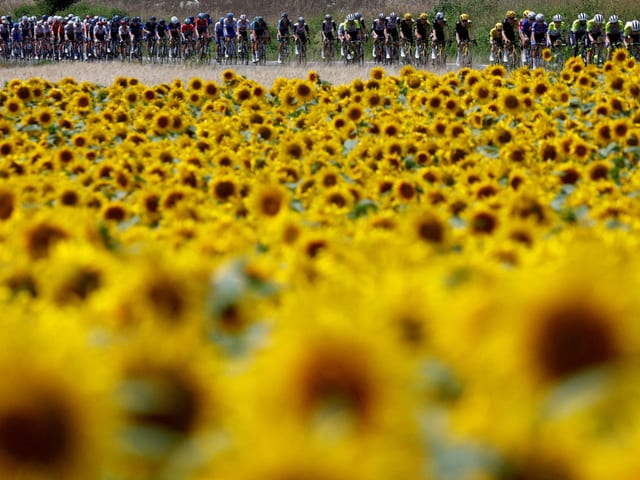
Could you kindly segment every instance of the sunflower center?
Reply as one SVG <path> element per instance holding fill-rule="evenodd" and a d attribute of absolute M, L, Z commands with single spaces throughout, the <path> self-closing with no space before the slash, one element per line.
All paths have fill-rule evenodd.
<path fill-rule="evenodd" d="M 4 452 L 4 455 L 18 464 L 30 464 L 40 466 L 50 466 L 63 462 L 71 445 L 71 427 L 67 421 L 68 415 L 61 406 L 47 403 L 45 399 L 40 399 L 38 407 L 29 408 L 27 406 L 4 412 L 0 418 L 0 451 Z"/>
<path fill-rule="evenodd" d="M 618 348 L 607 321 L 599 313 L 582 306 L 574 305 L 567 305 L 549 313 L 545 319 L 537 339 L 537 360 L 544 373 L 551 378 L 559 378 L 567 376 L 588 368 L 604 364 L 615 359 L 618 355 Z"/>

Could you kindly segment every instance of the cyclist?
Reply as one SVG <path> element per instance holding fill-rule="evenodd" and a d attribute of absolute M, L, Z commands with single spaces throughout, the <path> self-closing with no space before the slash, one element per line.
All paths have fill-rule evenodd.
<path fill-rule="evenodd" d="M 216 59 L 218 63 L 221 63 L 221 59 L 224 51 L 224 17 L 221 17 L 215 24 L 213 33 L 216 46 Z"/>
<path fill-rule="evenodd" d="M 164 41 L 167 37 L 168 27 L 165 19 L 161 18 L 158 23 L 156 30 L 158 40 L 160 41 Z"/>
<path fill-rule="evenodd" d="M 4 52 L 9 52 L 9 48 L 10 42 L 9 40 L 11 35 L 11 27 L 7 18 L 4 15 L 0 24 L 0 44 Z"/>
<path fill-rule="evenodd" d="M 97 17 L 93 17 L 87 14 L 83 24 L 84 54 L 84 58 L 86 61 L 87 59 L 94 56 L 93 46 L 93 34 L 95 27 L 97 23 Z M 36 38 L 36 42 L 38 40 L 35 29 L 34 34 Z M 41 21 L 38 23 L 42 23 Z"/>
<path fill-rule="evenodd" d="M 129 28 L 131 39 L 132 52 L 135 47 L 139 48 L 142 41 L 143 31 L 143 26 L 140 17 L 135 16 L 137 17 L 133 17 Z M 140 51 L 137 52 L 141 55 Z"/>
<path fill-rule="evenodd" d="M 208 35 L 209 23 L 204 12 L 200 12 L 195 20 L 195 24 L 194 28 L 197 41 L 198 40 L 205 46 L 208 42 Z"/>
<path fill-rule="evenodd" d="M 147 48 L 147 52 L 150 52 L 152 44 L 155 43 L 158 37 L 157 34 L 157 30 L 158 26 L 156 17 L 152 15 L 144 25 L 143 32 Z"/>
<path fill-rule="evenodd" d="M 295 54 L 299 55 L 298 45 L 298 41 L 302 44 L 308 43 L 309 39 L 309 29 L 308 25 L 305 20 L 304 17 L 300 16 L 297 22 L 293 25 L 292 30 L 294 41 L 296 45 L 295 50 Z"/>
<path fill-rule="evenodd" d="M 109 31 L 106 26 L 105 21 L 101 19 L 97 24 L 93 32 L 93 42 L 97 45 L 105 46 L 108 42 Z M 104 55 L 104 50 L 100 52 L 100 56 Z"/>
<path fill-rule="evenodd" d="M 129 47 L 131 38 L 128 22 L 123 18 L 120 22 L 120 26 L 118 30 L 119 52 L 123 57 L 126 56 L 129 51 Z"/>
<path fill-rule="evenodd" d="M 518 27 L 520 40 L 521 44 L 522 60 L 522 64 L 525 65 L 530 62 L 530 54 L 531 38 L 532 26 L 535 21 L 536 12 L 530 11 L 525 11 L 523 16 L 520 20 Z"/>
<path fill-rule="evenodd" d="M 351 42 L 355 41 L 359 41 L 361 38 L 361 31 L 359 23 L 356 20 L 354 14 L 348 14 L 345 21 L 342 25 L 342 32 L 339 27 L 338 33 L 339 39 L 341 42 L 341 55 L 344 56 L 345 54 L 345 45 Z"/>
<path fill-rule="evenodd" d="M 284 46 L 285 41 L 288 44 L 290 40 L 290 36 L 291 22 L 288 17 L 288 13 L 282 13 L 277 25 L 277 38 L 279 43 L 278 54 L 278 63 L 282 63 L 282 53 Z"/>
<path fill-rule="evenodd" d="M 195 30 L 190 18 L 185 18 L 185 19 L 181 26 L 180 30 L 182 43 L 183 45 L 182 50 L 183 56 L 185 55 L 187 48 L 188 43 L 190 42 L 194 35 Z"/>
<path fill-rule="evenodd" d="M 508 61 L 509 50 L 513 47 L 515 50 L 516 40 L 516 33 L 517 29 L 516 16 L 516 12 L 512 10 L 506 12 L 505 17 L 502 23 L 502 37 L 505 45 L 504 52 L 503 62 L 506 64 Z"/>
<path fill-rule="evenodd" d="M 500 49 L 504 48 L 503 30 L 503 26 L 502 22 L 498 22 L 489 32 L 489 36 L 490 52 L 489 61 L 491 64 L 501 61 L 499 53 Z"/>
<path fill-rule="evenodd" d="M 391 12 L 389 16 L 386 21 L 386 35 L 387 55 L 387 59 L 391 58 L 390 51 L 392 44 L 397 46 L 399 42 L 399 32 L 398 28 L 399 22 L 398 16 L 396 12 Z"/>
<path fill-rule="evenodd" d="M 225 50 L 225 58 L 229 58 L 232 54 L 235 55 L 230 44 L 236 41 L 237 35 L 237 23 L 232 12 L 228 12 L 226 16 L 223 21 L 223 31 Z"/>
<path fill-rule="evenodd" d="M 39 59 L 38 52 L 39 54 L 39 50 L 42 55 L 44 55 L 44 41 L 46 33 L 46 26 L 42 20 L 38 20 L 35 25 L 33 30 L 35 42 L 41 46 L 41 48 L 36 50 L 35 55 L 35 60 Z"/>
<path fill-rule="evenodd" d="M 325 60 L 325 46 L 330 44 L 335 41 L 337 33 L 337 26 L 335 22 L 330 14 L 326 14 L 323 21 L 321 25 L 321 35 L 323 46 L 321 53 L 322 59 Z"/>
<path fill-rule="evenodd" d="M 406 50 L 410 47 L 413 49 L 415 45 L 414 34 L 414 23 L 413 18 L 411 13 L 405 13 L 404 18 L 400 22 L 400 37 L 402 41 L 401 44 L 401 51 L 400 56 L 404 59 L 407 53 Z"/>
<path fill-rule="evenodd" d="M 250 26 L 251 24 L 246 14 L 241 14 L 240 18 L 237 22 L 237 28 L 239 37 L 242 38 L 242 41 L 246 42 L 247 47 L 248 46 Z M 237 46 L 240 48 L 240 45 Z"/>
<path fill-rule="evenodd" d="M 358 23 L 360 26 L 361 31 L 363 36 L 363 41 L 367 41 L 368 39 L 368 35 L 365 22 L 361 13 L 359 12 L 355 12 L 354 15 L 355 19 Z"/>
<path fill-rule="evenodd" d="M 617 15 L 611 15 L 608 20 L 605 26 L 605 46 L 607 49 L 607 59 L 611 60 L 612 47 L 615 48 L 622 45 L 622 36 L 623 30 L 622 23 Z"/>
<path fill-rule="evenodd" d="M 568 43 L 568 31 L 563 21 L 563 15 L 557 14 L 552 17 L 552 21 L 549 25 L 547 37 L 548 44 L 554 46 L 559 46 Z"/>
<path fill-rule="evenodd" d="M 604 25 L 604 18 L 602 14 L 595 14 L 593 18 L 587 22 L 586 35 L 587 57 L 587 65 L 593 62 L 593 45 L 598 45 L 603 43 Z"/>
<path fill-rule="evenodd" d="M 432 26 L 432 31 L 431 35 L 432 39 L 432 60 L 436 61 L 435 60 L 438 46 L 441 46 L 444 50 L 444 45 L 450 42 L 447 21 L 444 16 L 443 12 L 436 12 L 435 20 Z"/>
<path fill-rule="evenodd" d="M 427 13 L 424 12 L 419 15 L 418 19 L 415 24 L 415 35 L 417 44 L 423 46 L 425 52 L 427 51 L 428 47 L 429 34 L 431 30 L 431 26 L 428 17 Z M 416 58 L 420 58 L 420 52 L 416 48 Z"/>
<path fill-rule="evenodd" d="M 625 24 L 623 40 L 626 48 L 630 50 L 632 46 L 640 44 L 640 21 L 636 19 L 629 21 Z"/>
<path fill-rule="evenodd" d="M 586 13 L 579 13 L 578 17 L 572 24 L 570 32 L 570 43 L 574 50 L 573 55 L 576 56 L 578 55 L 579 49 L 580 44 L 585 45 L 586 41 L 587 26 L 588 16 Z"/>
<path fill-rule="evenodd" d="M 536 58 L 541 51 L 540 49 L 547 45 L 548 24 L 546 22 L 542 13 L 537 13 L 531 28 L 532 64 L 533 68 L 537 68 L 536 62 Z"/>
<path fill-rule="evenodd" d="M 371 30 L 371 34 L 374 44 L 372 48 L 372 54 L 374 58 L 379 61 L 383 61 L 382 60 L 383 55 L 386 56 L 386 35 L 387 17 L 383 12 L 379 12 L 378 16 L 372 23 Z M 380 52 L 378 58 L 376 58 L 376 45 L 378 45 Z"/>
<path fill-rule="evenodd" d="M 259 60 L 258 52 L 259 42 L 263 42 L 266 44 L 270 39 L 269 31 L 266 22 L 262 16 L 256 16 L 251 24 L 250 28 L 251 32 L 251 38 L 253 46 L 253 53 L 254 57 L 253 62 L 258 64 Z"/>
<path fill-rule="evenodd" d="M 472 24 L 468 14 L 462 13 L 459 18 L 455 25 L 456 41 L 458 46 L 457 53 L 456 65 L 460 67 L 460 57 L 462 46 L 466 43 L 471 42 L 475 44 L 477 43 L 475 37 L 473 33 Z"/>

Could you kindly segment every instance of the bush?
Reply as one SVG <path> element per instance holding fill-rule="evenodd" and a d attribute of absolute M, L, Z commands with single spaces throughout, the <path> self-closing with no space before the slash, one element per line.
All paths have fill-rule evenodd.
<path fill-rule="evenodd" d="M 64 16 L 70 14 L 83 18 L 88 15 L 95 16 L 103 16 L 107 18 L 113 17 L 114 15 L 127 16 L 127 12 L 121 9 L 112 7 L 96 5 L 92 5 L 81 2 L 82 3 L 76 3 L 57 13 L 58 14 Z"/>
<path fill-rule="evenodd" d="M 12 17 L 14 20 L 26 16 L 28 17 L 33 16 L 40 17 L 41 15 L 51 13 L 42 9 L 41 5 L 22 5 L 17 7 L 13 10 Z"/>

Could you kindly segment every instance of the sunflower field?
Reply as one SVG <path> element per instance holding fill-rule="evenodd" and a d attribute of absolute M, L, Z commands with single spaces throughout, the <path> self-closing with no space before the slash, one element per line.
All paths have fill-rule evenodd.
<path fill-rule="evenodd" d="M 500 66 L 435 74 L 404 66 L 396 76 L 374 67 L 366 78 L 339 85 L 327 84 L 312 70 L 305 79 L 278 78 L 270 88 L 226 69 L 219 82 L 196 77 L 153 85 L 120 76 L 109 87 L 67 78 L 56 82 L 36 78 L 7 81 L 0 89 L 0 458 L 0 479 L 476 480 L 556 480 L 637 479 L 640 462 L 632 453 L 640 441 L 640 257 L 640 109 L 640 67 L 621 50 L 600 69 L 573 58 L 560 73 L 521 69 L 509 74 Z"/>

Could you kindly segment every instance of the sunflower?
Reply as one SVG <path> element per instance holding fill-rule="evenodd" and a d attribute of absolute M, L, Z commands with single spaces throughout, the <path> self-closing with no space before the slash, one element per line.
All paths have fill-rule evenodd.
<path fill-rule="evenodd" d="M 553 54 L 551 50 L 548 48 L 544 48 L 541 53 L 541 55 L 542 59 L 546 62 L 550 62 L 553 58 Z"/>
<path fill-rule="evenodd" d="M 9 219 L 12 215 L 15 209 L 17 200 L 15 193 L 11 190 L 4 187 L 0 187 L 0 221 L 5 221 Z"/>
<path fill-rule="evenodd" d="M 591 146 L 586 142 L 580 138 L 576 138 L 571 146 L 571 153 L 574 158 L 578 160 L 583 161 L 589 156 L 592 150 Z"/>
<path fill-rule="evenodd" d="M 12 97 L 5 101 L 4 106 L 5 111 L 11 116 L 17 115 L 21 112 L 23 107 L 23 104 L 18 98 Z"/>
<path fill-rule="evenodd" d="M 86 113 L 91 106 L 91 98 L 89 94 L 85 93 L 78 93 L 73 98 L 73 105 L 76 110 L 80 113 Z"/>
<path fill-rule="evenodd" d="M 252 210 L 257 213 L 260 217 L 275 217 L 284 213 L 287 209 L 287 191 L 281 187 L 276 185 L 264 185 L 256 189 L 252 195 Z"/>
<path fill-rule="evenodd" d="M 625 140 L 631 128 L 631 124 L 627 118 L 620 118 L 613 121 L 611 125 L 611 132 L 613 136 L 616 140 L 621 141 Z"/>
<path fill-rule="evenodd" d="M 500 106 L 500 110 L 505 113 L 512 114 L 512 115 L 517 113 L 521 110 L 522 106 L 519 98 L 515 92 L 510 90 L 505 90 L 499 97 Z"/>
<path fill-rule="evenodd" d="M 505 77 L 507 72 L 505 67 L 501 65 L 496 64 L 488 67 L 484 70 L 488 73 L 489 76 L 496 77 L 501 77 L 499 78 Z"/>
<path fill-rule="evenodd" d="M 238 180 L 234 177 L 221 177 L 213 181 L 211 185 L 211 191 L 214 197 L 220 201 L 225 202 L 239 195 L 239 188 Z"/>
<path fill-rule="evenodd" d="M 236 74 L 233 70 L 229 69 L 225 69 L 222 73 L 221 77 L 223 81 L 226 85 L 231 86 L 236 84 L 238 80 L 238 78 Z"/>
<path fill-rule="evenodd" d="M 203 90 L 202 88 L 203 93 L 206 97 L 210 99 L 214 99 L 218 97 L 220 93 L 220 90 L 218 86 L 215 82 L 211 81 L 206 81 L 203 86 Z"/>
<path fill-rule="evenodd" d="M 48 256 L 51 248 L 57 243 L 70 238 L 70 233 L 61 227 L 47 222 L 41 222 L 33 225 L 24 232 L 24 238 L 26 251 L 32 259 L 44 258 Z"/>
<path fill-rule="evenodd" d="M 556 142 L 549 140 L 544 140 L 539 143 L 538 149 L 538 153 L 541 159 L 545 161 L 549 160 L 552 161 L 558 160 L 560 156 L 560 152 Z"/>
<path fill-rule="evenodd" d="M 610 125 L 608 122 L 604 121 L 595 127 L 596 139 L 599 145 L 603 146 L 607 146 L 612 140 L 612 133 Z"/>
<path fill-rule="evenodd" d="M 627 50 L 623 48 L 618 48 L 613 52 L 612 59 L 614 63 L 620 65 L 624 64 L 628 60 L 629 56 Z"/>
<path fill-rule="evenodd" d="M 589 178 L 593 181 L 604 180 L 609 177 L 609 170 L 610 168 L 608 162 L 602 161 L 597 161 L 590 164 L 588 168 L 588 174 Z"/>
<path fill-rule="evenodd" d="M 373 67 L 370 71 L 370 79 L 379 81 L 381 80 L 386 76 L 386 72 L 384 68 L 382 67 Z"/>
<path fill-rule="evenodd" d="M 234 88 L 233 95 L 234 100 L 236 103 L 240 103 L 244 102 L 248 100 L 252 97 L 252 92 L 250 86 L 245 84 L 241 84 Z"/>
<path fill-rule="evenodd" d="M 15 149 L 15 145 L 13 141 L 9 140 L 3 140 L 0 144 L 0 156 L 3 157 L 7 157 L 14 153 Z"/>
<path fill-rule="evenodd" d="M 313 99 L 315 95 L 313 84 L 309 81 L 302 80 L 298 80 L 294 86 L 295 97 L 301 102 L 305 103 Z"/>
<path fill-rule="evenodd" d="M 521 350 L 530 363 L 530 370 L 541 382 L 557 382 L 583 371 L 619 361 L 623 358 L 628 347 L 625 343 L 632 339 L 625 337 L 623 322 L 627 314 L 624 299 L 612 299 L 602 288 L 598 289 L 589 283 L 597 278 L 599 284 L 610 275 L 599 271 L 601 262 L 593 262 L 575 266 L 569 271 L 562 269 L 553 274 L 557 278 L 547 278 L 544 287 L 532 288 L 528 300 L 532 304 L 522 311 L 527 312 L 524 319 L 525 328 L 521 333 Z M 577 260 L 587 252 L 580 249 L 569 261 Z"/>
<path fill-rule="evenodd" d="M 448 237 L 449 228 L 444 218 L 434 211 L 425 211 L 420 213 L 414 218 L 412 223 L 414 232 L 416 238 L 428 244 L 443 244 Z"/>
<path fill-rule="evenodd" d="M 63 320 L 60 314 L 51 311 L 44 315 L 31 312 L 31 320 L 38 320 L 29 326 L 17 314 L 12 322 L 2 324 L 7 338 L 12 340 L 10 345 L 4 340 L 0 346 L 0 369 L 3 373 L 3 380 L 0 384 L 0 477 L 5 478 L 48 478 L 78 480 L 84 478 L 98 478 L 112 459 L 108 437 L 114 433 L 115 409 L 107 399 L 113 384 L 108 373 L 109 367 L 98 363 L 94 354 L 84 346 L 81 337 L 87 333 L 79 327 L 83 321 L 75 316 L 66 328 L 64 338 L 56 345 L 45 346 L 55 330 L 54 323 Z M 20 362 L 20 369 L 15 369 L 16 361 L 24 355 Z M 19 329 L 15 322 L 18 318 L 23 324 Z"/>
<path fill-rule="evenodd" d="M 361 118 L 363 114 L 362 108 L 361 106 L 357 104 L 353 104 L 347 109 L 346 114 L 347 118 L 354 122 L 358 122 Z"/>
<path fill-rule="evenodd" d="M 471 233 L 478 235 L 482 234 L 491 235 L 495 231 L 498 226 L 498 220 L 496 216 L 493 212 L 486 210 L 479 210 L 474 212 L 469 220 Z"/>

